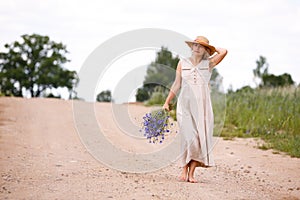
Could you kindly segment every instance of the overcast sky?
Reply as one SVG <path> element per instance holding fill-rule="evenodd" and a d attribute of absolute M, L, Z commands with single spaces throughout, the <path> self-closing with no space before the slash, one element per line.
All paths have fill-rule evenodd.
<path fill-rule="evenodd" d="M 294 81 L 300 83 L 300 28 L 299 24 L 300 18 L 300 0 L 253 0 L 249 1 L 231 0 L 212 0 L 208 1 L 196 0 L 177 1 L 173 0 L 153 0 L 149 1 L 137 0 L 109 0 L 104 1 L 98 0 L 93 1 L 87 0 L 83 1 L 65 0 L 0 0 L 0 25 L 1 29 L 0 48 L 2 52 L 4 44 L 19 40 L 21 35 L 35 33 L 49 36 L 52 40 L 66 44 L 70 53 L 68 57 L 72 60 L 66 67 L 78 71 L 89 54 L 99 45 L 112 37 L 127 31 L 143 28 L 156 28 L 172 30 L 193 39 L 198 35 L 203 35 L 207 37 L 212 45 L 228 49 L 228 55 L 221 64 L 217 66 L 219 72 L 223 77 L 223 82 L 225 89 L 231 85 L 235 90 L 245 85 L 253 85 L 253 75 L 252 71 L 256 66 L 255 62 L 261 54 L 266 57 L 269 64 L 269 72 L 278 75 L 286 72 L 291 74 Z M 152 56 L 144 56 L 140 54 L 132 55 L 127 60 L 127 64 L 138 65 L 148 64 L 154 57 L 154 51 Z M 108 80 L 100 87 L 110 89 L 116 80 Z"/>

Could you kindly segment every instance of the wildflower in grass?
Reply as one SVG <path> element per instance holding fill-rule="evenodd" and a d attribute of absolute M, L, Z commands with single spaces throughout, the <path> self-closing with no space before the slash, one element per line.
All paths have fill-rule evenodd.
<path fill-rule="evenodd" d="M 170 129 L 172 125 L 174 124 L 169 122 L 169 117 L 170 119 L 169 113 L 163 109 L 158 109 L 160 110 L 155 110 L 149 113 L 146 113 L 143 117 L 142 130 L 141 128 L 140 132 L 143 132 L 145 137 L 149 140 L 149 143 L 162 143 L 165 138 L 165 134 L 171 132 Z"/>

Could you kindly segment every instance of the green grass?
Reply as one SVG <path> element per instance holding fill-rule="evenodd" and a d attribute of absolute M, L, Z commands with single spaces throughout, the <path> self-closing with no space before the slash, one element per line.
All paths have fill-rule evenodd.
<path fill-rule="evenodd" d="M 262 149 L 270 149 L 270 148 L 285 152 L 294 157 L 300 157 L 300 88 L 292 87 L 284 87 L 286 88 L 263 89 L 259 89 L 235 92 L 227 94 L 226 103 L 226 114 L 224 127 L 221 133 L 221 136 L 230 139 L 236 137 L 261 137 L 267 144 L 259 148 Z M 216 111 L 214 115 L 218 115 Z"/>
<path fill-rule="evenodd" d="M 269 145 L 267 145 L 268 149 L 272 148 L 283 152 L 287 152 L 290 156 L 295 157 L 300 157 L 300 135 L 293 135 L 287 134 L 283 134 L 281 135 L 272 135 L 261 137 L 266 141 L 267 141 Z"/>

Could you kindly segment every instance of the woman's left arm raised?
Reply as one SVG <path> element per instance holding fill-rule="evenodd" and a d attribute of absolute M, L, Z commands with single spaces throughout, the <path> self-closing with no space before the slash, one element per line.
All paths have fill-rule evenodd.
<path fill-rule="evenodd" d="M 216 54 L 212 57 L 210 58 L 209 67 L 212 68 L 219 64 L 227 54 L 227 50 L 223 48 L 216 48 L 216 50 L 217 54 Z"/>

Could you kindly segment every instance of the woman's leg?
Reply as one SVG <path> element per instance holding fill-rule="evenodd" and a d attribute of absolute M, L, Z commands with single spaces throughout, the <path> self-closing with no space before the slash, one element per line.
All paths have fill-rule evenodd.
<path fill-rule="evenodd" d="M 190 163 L 190 165 L 188 175 L 188 181 L 192 183 L 196 183 L 198 182 L 194 177 L 194 173 L 196 166 L 197 168 L 198 163 L 196 161 L 192 160 Z"/>

